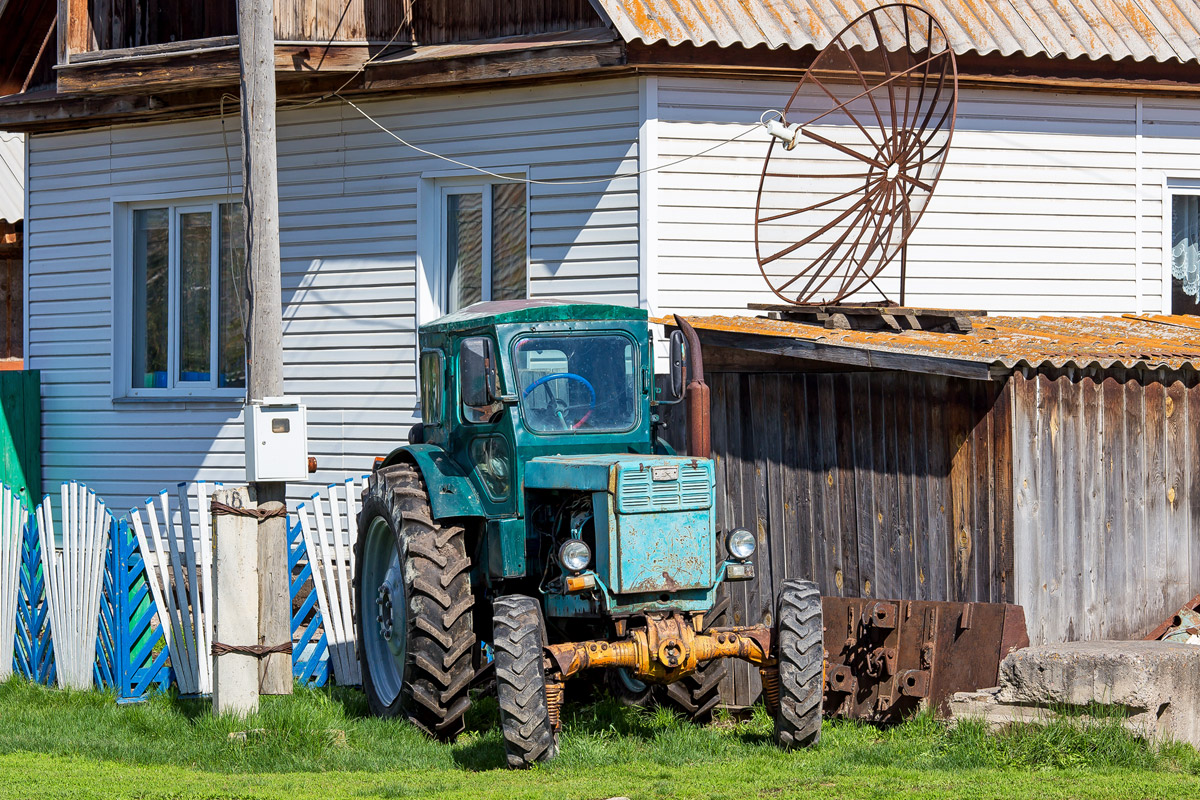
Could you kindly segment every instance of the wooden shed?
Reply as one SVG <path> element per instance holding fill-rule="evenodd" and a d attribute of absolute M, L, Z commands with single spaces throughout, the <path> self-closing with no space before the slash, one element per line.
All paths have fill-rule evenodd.
<path fill-rule="evenodd" d="M 1200 325 L 1198 317 L 974 317 L 971 333 L 837 330 L 797 322 L 745 317 L 691 317 L 701 338 L 712 397 L 712 444 L 717 465 L 718 525 L 751 527 L 759 532 L 758 578 L 732 589 L 732 611 L 736 625 L 770 618 L 775 588 L 786 578 L 815 578 L 824 594 L 907 599 L 1013 602 L 1023 605 L 1032 643 L 1141 636 L 1200 590 Z M 758 675 L 739 666 L 726 681 L 725 700 L 741 706 L 758 696 Z M 686 425 L 671 419 L 666 436 L 682 446 Z"/>

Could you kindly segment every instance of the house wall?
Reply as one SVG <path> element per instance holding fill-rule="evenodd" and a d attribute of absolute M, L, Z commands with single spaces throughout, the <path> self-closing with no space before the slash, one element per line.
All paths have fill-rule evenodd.
<path fill-rule="evenodd" d="M 179 480 L 244 480 L 241 403 L 114 401 L 114 281 L 113 209 L 121 199 L 240 192 L 239 120 L 233 114 L 224 121 L 205 119 L 30 137 L 28 367 L 42 370 L 44 485 L 72 478 L 88 483 L 121 511 Z M 404 147 L 344 105 L 281 109 L 278 120 L 285 389 L 309 404 L 310 450 L 321 466 L 309 485 L 291 486 L 293 497 L 305 497 L 318 486 L 369 470 L 373 459 L 404 440 L 416 407 L 415 334 L 417 307 L 420 178 L 458 169 Z M 383 124 L 427 148 L 490 168 L 527 168 L 531 179 L 589 180 L 637 170 L 638 90 L 631 79 L 362 102 L 360 106 Z M 638 304 L 638 179 L 631 177 L 583 185 L 530 186 L 530 291 L 534 296 L 554 295 Z"/>
<path fill-rule="evenodd" d="M 907 303 L 927 307 L 983 308 L 994 313 L 1115 313 L 1164 311 L 1162 197 L 1166 178 L 1200 180 L 1200 101 L 1006 90 L 965 89 L 960 92 L 956 130 L 943 176 L 926 214 L 910 241 Z M 766 135 L 759 131 L 706 155 L 665 169 L 653 176 L 653 190 L 657 195 L 654 306 L 663 310 L 744 314 L 747 302 L 777 302 L 759 273 L 754 255 L 753 210 L 766 144 Z M 699 152 L 755 124 L 765 109 L 781 108 L 794 88 L 792 83 L 751 80 L 656 77 L 656 156 L 660 165 Z M 879 279 L 895 300 L 899 268 L 895 263 Z"/>

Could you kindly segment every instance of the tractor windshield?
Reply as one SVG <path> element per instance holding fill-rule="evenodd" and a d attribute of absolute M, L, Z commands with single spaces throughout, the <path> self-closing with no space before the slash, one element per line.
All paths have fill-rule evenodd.
<path fill-rule="evenodd" d="M 567 335 L 539 335 L 524 337 L 514 344 L 514 360 L 522 414 L 526 427 L 537 433 L 612 432 L 629 430 L 636 425 L 638 418 L 638 352 L 633 340 L 621 334 L 571 334 Z"/>

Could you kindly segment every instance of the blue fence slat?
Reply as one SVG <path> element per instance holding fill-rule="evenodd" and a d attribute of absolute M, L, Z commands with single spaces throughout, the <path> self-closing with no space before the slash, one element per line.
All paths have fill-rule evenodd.
<path fill-rule="evenodd" d="M 53 652 L 47 611 L 39 540 L 35 522 L 32 515 L 24 529 L 18 596 L 15 666 L 18 672 L 31 680 L 43 683 L 52 682 L 54 675 Z"/>
<path fill-rule="evenodd" d="M 110 660 L 100 685 L 115 689 L 120 703 L 140 701 L 151 691 L 168 689 L 172 676 L 167 664 L 168 656 L 162 629 L 152 625 L 157 609 L 149 594 L 144 561 L 127 520 L 112 522 L 109 557 L 106 564 L 107 578 L 103 605 L 107 612 L 106 647 Z"/>
<path fill-rule="evenodd" d="M 301 527 L 297 518 L 289 517 L 287 526 L 288 538 L 288 557 L 292 608 L 297 610 L 292 614 L 291 625 L 293 645 L 293 675 L 301 683 L 310 686 L 323 686 L 329 681 L 328 648 L 320 611 L 316 606 L 316 598 Z M 303 595 L 304 599 L 297 609 L 297 599 Z M 317 630 L 321 631 L 320 637 L 314 641 Z"/>

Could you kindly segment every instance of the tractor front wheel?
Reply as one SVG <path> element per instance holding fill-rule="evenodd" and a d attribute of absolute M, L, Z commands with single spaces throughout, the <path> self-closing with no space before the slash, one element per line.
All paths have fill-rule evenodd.
<path fill-rule="evenodd" d="M 549 761 L 558 754 L 558 734 L 551 716 L 547 690 L 544 657 L 546 634 L 540 606 L 534 599 L 519 594 L 499 597 L 494 604 L 494 647 L 496 681 L 502 729 L 508 765 L 514 768 L 526 768 L 539 761 Z"/>
<path fill-rule="evenodd" d="M 821 731 L 823 683 L 823 628 L 821 599 L 816 584 L 809 581 L 790 580 L 784 582 L 777 600 L 777 646 L 780 689 L 780 702 L 775 721 L 775 740 L 780 747 L 790 750 L 816 744 Z"/>
<path fill-rule="evenodd" d="M 356 621 L 363 686 L 371 713 L 383 717 L 404 717 L 431 736 L 446 741 L 452 740 L 463 730 L 463 716 L 469 706 L 468 687 L 474 673 L 473 658 L 477 646 L 472 617 L 473 600 L 463 527 L 438 523 L 432 518 L 425 484 L 415 466 L 403 463 L 383 468 L 372 474 L 363 495 L 356 555 Z"/>

